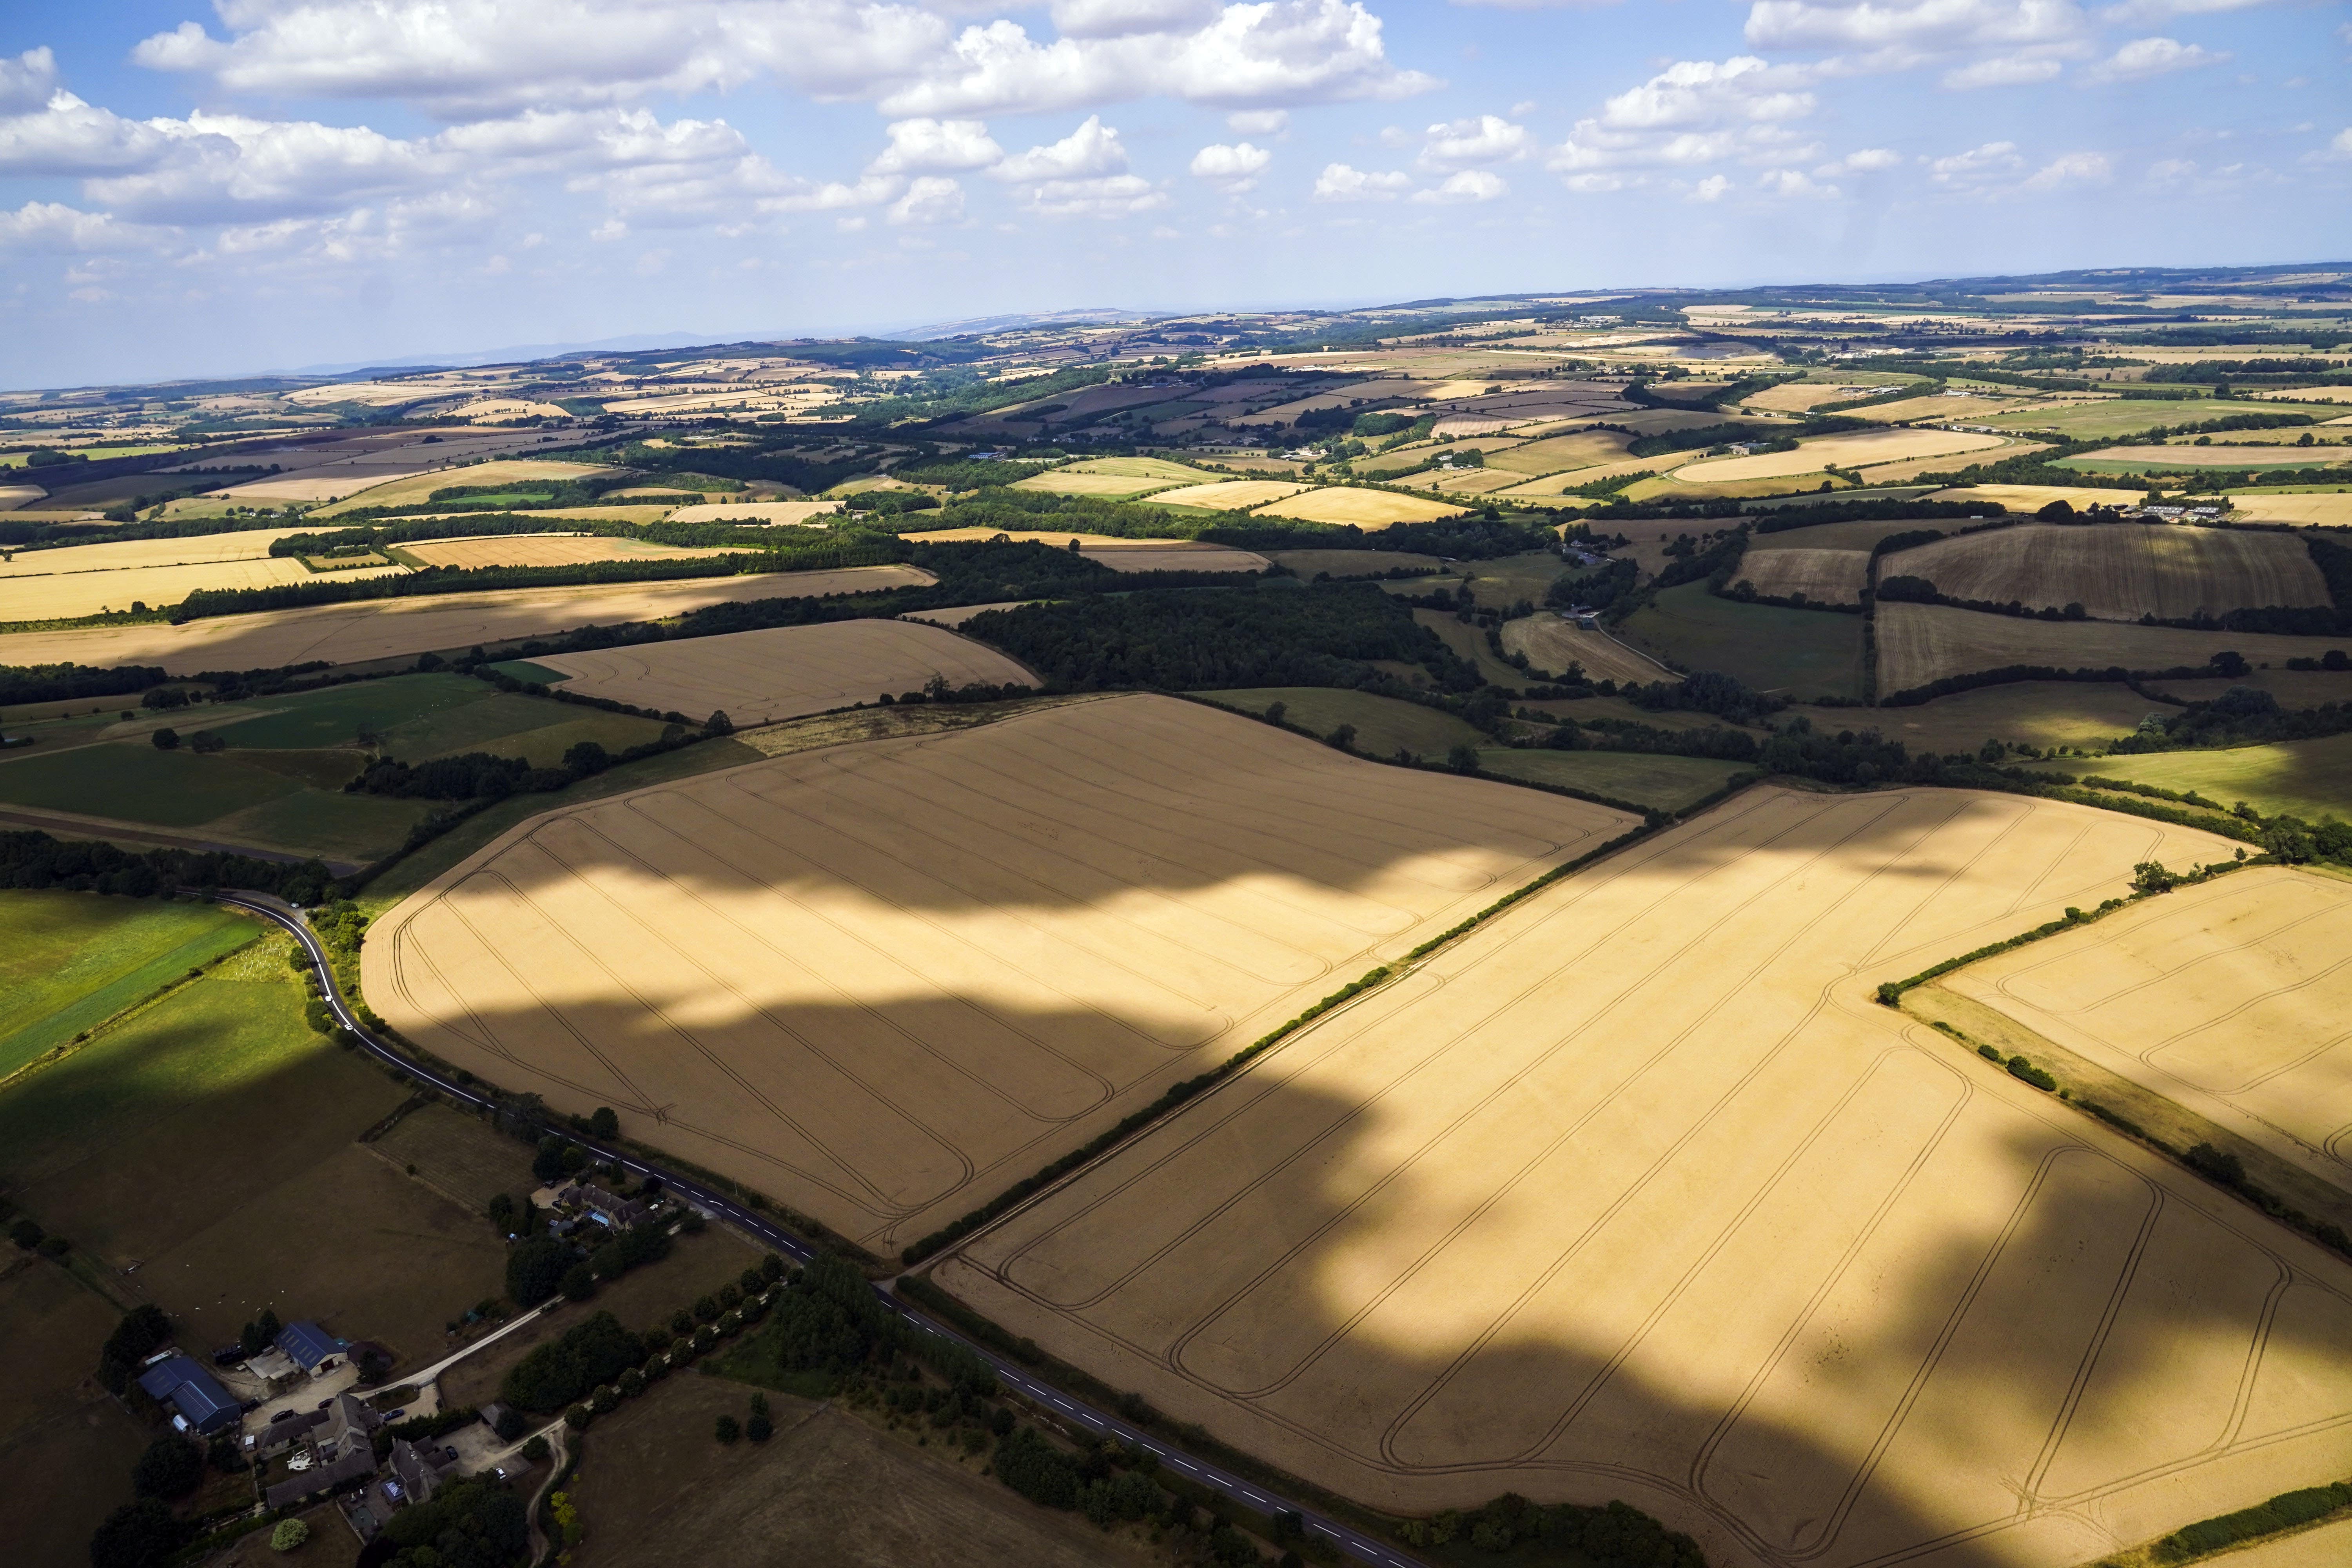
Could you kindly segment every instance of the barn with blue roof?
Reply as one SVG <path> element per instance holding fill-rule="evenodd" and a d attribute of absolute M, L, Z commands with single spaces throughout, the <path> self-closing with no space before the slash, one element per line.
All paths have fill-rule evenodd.
<path fill-rule="evenodd" d="M 186 1355 L 175 1353 L 142 1371 L 137 1381 L 142 1390 L 160 1404 L 171 1405 L 180 1418 L 197 1432 L 207 1435 L 236 1426 L 241 1417 L 241 1405 L 203 1366 Z"/>

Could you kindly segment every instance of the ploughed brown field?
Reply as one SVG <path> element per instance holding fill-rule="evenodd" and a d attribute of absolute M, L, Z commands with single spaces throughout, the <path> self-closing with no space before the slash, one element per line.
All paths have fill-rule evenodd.
<path fill-rule="evenodd" d="M 774 628 L 540 658 L 532 661 L 570 675 L 560 689 L 666 711 L 682 711 L 698 721 L 715 709 L 726 711 L 737 726 L 762 723 L 921 689 L 936 675 L 952 686 L 1034 684 L 1031 672 L 990 647 L 937 626 L 900 620 L 857 620 L 794 627 Z"/>
<path fill-rule="evenodd" d="M 2105 620 L 2179 619 L 2249 607 L 2323 605 L 2330 602 L 2326 584 L 2298 534 L 2128 523 L 2095 525 L 2027 524 L 1948 538 L 1891 554 L 1880 563 L 1881 576 L 1924 576 L 1948 596 L 2000 604 L 2019 602 L 2030 609 L 2080 602 L 2091 617 Z"/>
<path fill-rule="evenodd" d="M 1363 973 L 1544 871 L 1631 828 L 1626 814 L 1507 785 L 1376 765 L 1227 711 L 1139 694 L 1036 710 L 974 729 L 779 757 L 533 818 L 453 868 L 382 918 L 363 952 L 365 994 L 385 1019 L 430 1052 L 572 1112 L 614 1106 L 626 1131 L 768 1193 L 880 1252 L 892 1251 L 991 1197 Z"/>
<path fill-rule="evenodd" d="M 1529 898 L 1392 984 L 1331 1015 L 1064 1185 L 968 1240 L 939 1268 L 938 1282 L 1017 1335 L 1312 1481 L 1377 1506 L 1421 1511 L 1517 1493 L 1591 1502 L 1619 1497 L 1696 1534 L 1714 1564 L 2073 1564 L 2214 1513 L 2352 1473 L 2352 1266 L 1872 996 L 1874 985 L 2124 890 L 2135 861 L 2215 861 L 2233 847 L 2219 837 L 2061 803 L 1929 788 L 1835 796 L 1761 787 Z"/>
<path fill-rule="evenodd" d="M 1881 602 L 1874 616 L 1880 692 L 1885 694 L 1906 690 L 1944 677 L 2014 666 L 2158 670 L 2206 665 L 2216 651 L 2235 650 L 2250 662 L 2283 665 L 2290 658 L 2313 656 L 2327 647 L 2326 639 L 2265 634 L 2200 631 L 2112 623 L 2049 621 L 1938 605 Z M 1890 574 L 1882 560 L 1881 578 Z"/>
<path fill-rule="evenodd" d="M 1867 550 L 1791 548 L 1746 551 L 1735 575 L 1735 582 L 1748 582 L 1760 596 L 1788 598 L 1801 594 L 1810 600 L 1822 603 L 1857 603 L 1866 582 L 1870 555 Z"/>
<path fill-rule="evenodd" d="M 154 664 L 179 677 L 205 670 L 272 668 L 314 660 L 352 663 L 551 634 L 573 628 L 660 619 L 717 603 L 877 591 L 932 583 L 932 575 L 910 565 L 893 564 L 834 571 L 757 574 L 683 581 L 436 595 L 198 619 L 182 625 L 145 624 L 0 635 L 0 664 Z"/>
<path fill-rule="evenodd" d="M 2047 1037 L 2205 1116 L 2338 1186 L 2352 1188 L 2352 882 L 2282 867 L 2260 868 L 2187 889 L 1960 971 L 1940 982 Z"/>

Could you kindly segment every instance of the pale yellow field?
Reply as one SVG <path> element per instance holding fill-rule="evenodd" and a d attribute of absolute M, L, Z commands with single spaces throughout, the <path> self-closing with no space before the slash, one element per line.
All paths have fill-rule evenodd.
<path fill-rule="evenodd" d="M 972 527 L 906 533 L 900 537 L 918 542 L 942 542 L 986 540 L 1003 534 L 1016 542 L 1038 542 L 1063 549 L 1075 537 L 1080 543 L 1080 553 L 1116 570 L 1132 572 L 1163 571 L 1260 572 L 1268 564 L 1265 557 L 1253 552 L 1187 540 L 1129 538 L 1039 531 L 1016 532 Z"/>
<path fill-rule="evenodd" d="M 1156 492 L 1152 498 L 1154 503 L 1170 503 L 1231 510 L 1244 510 L 1297 494 L 1308 486 L 1281 481 L 1244 479 L 1221 481 Z"/>
<path fill-rule="evenodd" d="M 1941 501 L 1977 501 L 2003 507 L 2011 513 L 2032 513 L 2055 501 L 2063 500 L 2077 510 L 2087 510 L 2091 506 L 2118 507 L 2137 504 L 2142 491 L 2082 487 L 1992 484 L 1983 484 L 1937 492 L 1927 499 Z"/>
<path fill-rule="evenodd" d="M 1612 431 L 1578 431 L 1518 445 L 1488 456 L 1488 467 L 1525 476 L 1547 474 L 1556 470 L 1584 468 L 1614 462 L 1622 457 L 1628 438 Z"/>
<path fill-rule="evenodd" d="M 954 606 L 941 609 L 908 612 L 901 619 L 926 623 L 945 627 L 959 627 L 976 616 L 991 611 L 1015 608 L 1024 604 L 1037 601 L 1004 601 L 982 605 Z"/>
<path fill-rule="evenodd" d="M 2346 455 L 2340 445 L 2281 450 L 2268 444 L 2248 447 L 2164 444 L 2102 448 L 2090 455 L 2097 460 L 2168 465 L 2176 468 L 2214 468 L 2294 467 L 2302 462 L 2315 468 L 2341 464 Z"/>
<path fill-rule="evenodd" d="M 1948 676 L 2021 664 L 2067 669 L 2119 667 L 2133 671 L 2204 666 L 2217 650 L 2235 650 L 2252 663 L 2283 665 L 2289 658 L 2306 657 L 2324 646 L 2319 639 L 2262 634 L 2198 631 L 2105 623 L 2053 622 L 1929 605 L 1882 602 L 1874 616 L 1881 697 Z"/>
<path fill-rule="evenodd" d="M 1803 413 L 1824 404 L 1849 401 L 1877 390 L 1874 385 L 1792 382 L 1768 388 L 1745 399 L 1743 406 L 1786 413 Z"/>
<path fill-rule="evenodd" d="M 1397 523 L 1431 521 L 1461 515 L 1464 509 L 1415 497 L 1351 487 L 1327 487 L 1274 502 L 1258 510 L 1265 515 L 1374 529 Z"/>
<path fill-rule="evenodd" d="M 45 498 L 48 492 L 42 486 L 29 484 L 0 485 L 0 511 L 13 510 L 28 506 Z"/>
<path fill-rule="evenodd" d="M 435 1053 L 570 1110 L 614 1106 L 625 1130 L 769 1193 L 879 1251 L 891 1251 L 1000 1191 L 1343 984 L 1563 859 L 1627 829 L 1626 815 L 1509 786 L 1379 766 L 1218 709 L 1139 694 L 1043 710 L 969 730 L 795 754 L 539 817 L 509 833 L 379 920 L 364 953 L 366 994 L 386 1019 Z"/>
<path fill-rule="evenodd" d="M 1675 673 L 1600 630 L 1586 630 L 1551 613 L 1540 612 L 1505 622 L 1500 634 L 1507 652 L 1525 653 L 1535 667 L 1550 674 L 1564 675 L 1572 664 L 1580 667 L 1588 679 L 1643 682 L 1679 679 Z"/>
<path fill-rule="evenodd" d="M 1172 480 L 1200 479 L 1208 477 L 1203 471 L 1187 465 L 1161 458 L 1147 457 L 1113 457 L 1080 460 L 1051 472 L 1057 474 L 1087 474 Z"/>
<path fill-rule="evenodd" d="M 428 565 L 459 568 L 476 568 L 499 565 L 547 566 L 606 561 L 706 556 L 731 553 L 728 549 L 676 547 L 634 539 L 583 535 L 549 534 L 493 536 L 467 540 L 434 541 L 398 547 Z"/>
<path fill-rule="evenodd" d="M 341 665 L 550 634 L 581 626 L 661 619 L 710 604 L 879 590 L 935 581 L 918 568 L 896 564 L 839 571 L 759 574 L 686 581 L 438 595 L 194 620 L 180 626 L 152 624 L 0 635 L 0 664 L 154 664 L 177 676 L 205 670 L 268 668 L 322 659 Z"/>
<path fill-rule="evenodd" d="M 707 503 L 679 507 L 667 514 L 671 521 L 688 522 L 739 520 L 763 523 L 826 526 L 825 520 L 839 511 L 841 503 L 836 500 L 813 501 L 762 501 Z"/>
<path fill-rule="evenodd" d="M 2325 605 L 2330 602 L 2326 585 L 2299 536 L 2289 533 L 2131 523 L 2054 525 L 2029 523 L 1937 541 L 1882 558 L 1881 577 L 1901 574 L 1926 577 L 1948 596 L 2001 604 L 2018 601 L 2033 609 L 2079 601 L 2094 619 L 2135 620 L 2147 614 L 2175 620 L 2244 607 Z"/>
<path fill-rule="evenodd" d="M 1864 550 L 1791 548 L 1746 551 L 1734 580 L 1751 584 L 1758 594 L 1769 597 L 1791 597 L 1800 594 L 1816 603 L 1856 603 L 1867 581 L 1869 552 Z"/>
<path fill-rule="evenodd" d="M 554 530 L 567 521 L 616 521 L 640 525 L 663 521 L 685 510 L 660 503 L 530 510 L 528 515 Z M 400 513 L 379 521 L 385 522 L 482 515 L 478 510 L 466 511 L 427 510 Z"/>
<path fill-rule="evenodd" d="M 433 492 L 448 488 L 494 485 L 529 479 L 557 479 L 576 478 L 605 471 L 593 465 L 541 459 L 509 458 L 418 473 L 371 485 L 360 490 L 335 488 L 341 482 L 330 468 L 295 477 L 296 482 L 324 487 L 315 494 L 287 499 L 316 499 L 331 493 L 341 497 L 340 504 L 320 509 L 311 516 L 324 519 L 358 507 L 394 506 L 428 500 Z M 261 493 L 257 486 L 236 487 L 238 496 Z"/>
<path fill-rule="evenodd" d="M 2352 526 L 2352 491 L 2281 494 L 2241 490 L 2227 498 L 2238 515 L 2250 521 L 2290 523 L 2307 526 Z"/>
<path fill-rule="evenodd" d="M 1516 497 L 1544 497 L 1563 495 L 1567 489 L 1621 475 L 1655 471 L 1675 460 L 1671 455 L 1663 458 L 1626 459 L 1564 472 L 1511 487 L 1495 494 Z"/>
<path fill-rule="evenodd" d="M 1857 468 L 1905 459 L 1928 458 L 1982 450 L 2004 445 L 2004 437 L 1935 429 L 1890 428 L 1820 437 L 1802 440 L 1795 450 L 1703 459 L 1676 469 L 1674 478 L 1686 483 L 1751 480 L 1809 474 L 1831 467 Z"/>
<path fill-rule="evenodd" d="M 1375 1506 L 1419 1512 L 1496 1496 L 1628 1501 L 1696 1536 L 1711 1563 L 2053 1567 L 2352 1468 L 2352 1267 L 1870 996 L 1873 985 L 2124 889 L 2134 861 L 2223 858 L 2226 840 L 2063 804 L 1936 789 L 1838 795 L 1755 790 L 1528 899 L 1400 981 L 1337 1013 L 948 1257 L 937 1280 L 1016 1335 L 1311 1481 Z"/>
<path fill-rule="evenodd" d="M 1893 424 L 1919 419 L 1959 420 L 1999 412 L 2013 405 L 2017 400 L 1995 397 L 1965 397 L 1934 395 L 1913 397 L 1894 398 L 1843 412 L 1844 416 L 1879 423 Z"/>
<path fill-rule="evenodd" d="M 561 689 L 666 711 L 681 711 L 698 722 L 714 709 L 726 711 L 738 727 L 765 723 L 920 689 L 937 675 L 957 688 L 973 684 L 1035 684 L 1031 672 L 992 648 L 937 627 L 901 620 L 860 620 L 777 628 L 537 658 L 534 662 L 572 676 Z"/>
<path fill-rule="evenodd" d="M 2341 1186 L 2352 1185 L 2352 882 L 2283 867 L 2255 868 L 2174 893 L 1958 972 L 1938 983 L 2018 1021 L 2042 1036 L 2211 1119 L 2254 1143 Z"/>
<path fill-rule="evenodd" d="M 1178 481 L 1168 479 L 1083 472 L 1056 468 L 1015 481 L 1010 488 L 1050 493 L 1080 496 L 1126 497 L 1165 488 Z"/>
<path fill-rule="evenodd" d="M 267 558 L 272 541 L 293 532 L 314 531 L 303 524 L 194 537 L 139 540 L 16 551 L 10 560 L 0 561 L 0 578 L 181 565 Z"/>
<path fill-rule="evenodd" d="M 320 580 L 296 559 L 259 557 L 186 565 L 140 567 L 47 575 L 17 574 L 0 577 L 0 623 L 80 617 L 105 610 L 128 611 L 138 602 L 156 610 L 175 605 L 198 589 L 247 589 Z M 358 567 L 331 574 L 335 581 L 404 574 L 404 566 Z"/>

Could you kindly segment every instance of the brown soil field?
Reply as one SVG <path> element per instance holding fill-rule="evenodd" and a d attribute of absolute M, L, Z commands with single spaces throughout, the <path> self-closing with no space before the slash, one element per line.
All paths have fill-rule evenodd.
<path fill-rule="evenodd" d="M 1759 595 L 1769 597 L 1790 597 L 1800 594 L 1814 603 L 1857 603 L 1867 582 L 1870 555 L 1867 550 L 1784 548 L 1745 552 L 1734 581 L 1750 584 Z"/>
<path fill-rule="evenodd" d="M 731 552 L 724 549 L 668 546 L 634 539 L 564 534 L 497 536 L 468 540 L 436 541 L 399 547 L 427 565 L 458 568 L 498 566 L 548 566 L 606 561 L 709 556 Z"/>
<path fill-rule="evenodd" d="M 2352 882 L 2282 867 L 2260 868 L 2187 889 L 1960 971 L 1940 982 L 2109 1069 L 2150 1088 L 2347 1191 L 2352 1189 Z"/>
<path fill-rule="evenodd" d="M 1692 462 L 1676 470 L 1676 477 L 1685 483 L 1750 480 L 1813 473 L 1831 466 L 1849 468 L 1979 451 L 2005 445 L 2003 437 L 1934 429 L 1891 428 L 1819 437 L 1802 440 L 1797 448 L 1784 452 L 1727 457 Z"/>
<path fill-rule="evenodd" d="M 1266 515 L 1374 529 L 1400 522 L 1433 521 L 1461 515 L 1463 509 L 1419 498 L 1354 487 L 1328 487 L 1271 503 L 1258 510 Z"/>
<path fill-rule="evenodd" d="M 1275 480 L 1226 480 L 1158 491 L 1150 498 L 1157 503 L 1189 505 L 1223 510 L 1240 510 L 1296 495 L 1307 486 Z"/>
<path fill-rule="evenodd" d="M 1500 634 L 1507 652 L 1524 652 L 1537 668 L 1555 675 L 1565 673 L 1571 663 L 1580 665 L 1589 679 L 1643 682 L 1680 679 L 1672 671 L 1600 630 L 1586 630 L 1547 611 L 1506 622 Z"/>
<path fill-rule="evenodd" d="M 303 524 L 197 537 L 138 540 L 16 551 L 9 560 L 0 561 L 0 578 L 184 565 L 268 558 L 271 542 L 288 534 L 307 531 Z"/>
<path fill-rule="evenodd" d="M 756 725 L 920 689 L 935 676 L 943 676 L 952 687 L 1035 683 L 1029 670 L 990 647 L 936 626 L 902 620 L 860 620 L 776 628 L 541 658 L 536 661 L 572 676 L 561 689 L 701 719 L 715 709 L 726 711 L 738 726 Z"/>
<path fill-rule="evenodd" d="M 894 1249 L 991 1196 L 1374 965 L 1630 825 L 1622 814 L 1496 784 L 1379 766 L 1240 717 L 1169 698 L 1130 696 L 1045 709 L 961 731 L 789 755 L 532 818 L 436 879 L 377 921 L 362 958 L 367 997 L 385 1018 L 428 1050 L 570 1110 L 613 1105 L 628 1131 L 780 1198 L 877 1250 Z"/>
<path fill-rule="evenodd" d="M 186 565 L 141 567 L 46 576 L 13 575 L 0 578 L 0 623 L 72 618 L 97 614 L 105 609 L 129 611 L 135 602 L 158 609 L 176 605 L 198 589 L 248 589 L 320 580 L 296 559 L 262 557 Z M 331 574 L 333 580 L 404 574 L 407 568 L 383 564 Z"/>
<path fill-rule="evenodd" d="M 423 596 L 194 620 L 184 625 L 146 624 L 0 635 L 0 664 L 152 664 L 181 676 L 206 669 L 270 668 L 318 659 L 344 664 L 516 639 L 587 626 L 663 619 L 710 604 L 877 590 L 932 583 L 931 574 L 909 566 L 894 564 L 839 571 L 759 574 L 673 582 L 516 590 Z"/>
<path fill-rule="evenodd" d="M 1003 534 L 1015 542 L 1039 542 L 1064 548 L 1073 537 L 1079 542 L 1081 553 L 1116 570 L 1133 572 L 1166 571 L 1262 572 L 1266 558 L 1255 552 L 1225 546 L 1173 539 L 1139 539 L 1045 531 L 1011 531 L 974 527 L 903 534 L 911 542 L 936 542 L 982 540 Z"/>
<path fill-rule="evenodd" d="M 2144 613 L 2172 620 L 2245 607 L 2324 605 L 2329 602 L 2326 584 L 2297 534 L 2144 524 L 2062 525 L 2031 523 L 1947 539 L 1895 553 L 1881 561 L 1881 575 L 1907 574 L 1926 577 L 1949 596 L 1999 603 L 2023 601 L 2031 607 L 2080 602 L 2095 619 L 2137 620 Z"/>
<path fill-rule="evenodd" d="M 2352 1266 L 1871 996 L 1872 986 L 2124 889 L 2133 862 L 2225 858 L 2227 840 L 2065 804 L 1935 789 L 1833 795 L 1759 787 L 1524 901 L 1399 981 L 1339 1010 L 1077 1177 L 966 1242 L 939 1268 L 939 1282 L 1013 1332 L 1236 1446 L 1372 1506 L 1422 1511 L 1515 1492 L 1547 1500 L 1623 1499 L 1696 1535 L 1714 1564 L 2072 1564 L 2191 1521 L 2352 1471 Z"/>
<path fill-rule="evenodd" d="M 356 508 L 394 506 L 425 501 L 437 490 L 461 486 L 492 485 L 530 479 L 562 479 L 583 477 L 605 471 L 593 465 L 531 458 L 504 458 L 464 467 L 420 472 L 354 489 L 332 468 L 313 469 L 284 480 L 264 481 L 236 488 L 240 498 L 264 495 L 267 484 L 289 482 L 313 487 L 307 493 L 284 498 L 306 500 L 333 495 L 341 498 L 339 504 L 320 509 L 311 516 L 322 520 Z"/>
<path fill-rule="evenodd" d="M 0 1275 L 0 1335 L 7 1374 L 0 1396 L 0 1538 L 7 1542 L 10 1560 L 30 1564 L 86 1563 L 88 1539 L 110 1510 L 131 1498 L 129 1472 L 152 1435 L 101 1389 L 92 1375 L 103 1343 L 121 1311 L 56 1265 L 13 1251 Z"/>
<path fill-rule="evenodd" d="M 768 1443 L 719 1446 L 711 1434 L 718 1415 L 745 1418 L 751 1389 L 716 1377 L 671 1377 L 597 1426 L 569 1489 L 581 1510 L 587 1539 L 567 1555 L 574 1568 L 765 1568 L 782 1563 L 843 1568 L 1097 1568 L 1170 1563 L 1173 1554 L 1141 1545 L 1132 1528 L 1107 1535 L 1076 1513 L 1035 1507 L 981 1470 L 984 1459 L 951 1459 L 944 1444 L 918 1448 L 911 1435 L 889 1434 L 838 1407 L 769 1392 L 777 1434 Z"/>
<path fill-rule="evenodd" d="M 1879 690 L 1882 697 L 1954 675 L 2015 665 L 2152 670 L 2204 665 L 2217 650 L 2234 649 L 2252 663 L 2279 663 L 2325 648 L 2324 639 L 2261 634 L 2209 632 L 2106 623 L 2052 622 L 1928 605 L 1885 603 L 1875 613 Z"/>
<path fill-rule="evenodd" d="M 762 523 L 825 526 L 824 520 L 839 511 L 841 503 L 836 500 L 812 501 L 754 501 L 708 503 L 680 507 L 668 513 L 669 521 L 695 522 L 725 520 L 754 521 Z"/>
<path fill-rule="evenodd" d="M 2300 494 L 2267 493 L 2257 490 L 2241 490 L 2227 498 L 2238 515 L 2254 521 L 2283 522 L 2306 526 L 2352 527 L 2352 490 Z"/>

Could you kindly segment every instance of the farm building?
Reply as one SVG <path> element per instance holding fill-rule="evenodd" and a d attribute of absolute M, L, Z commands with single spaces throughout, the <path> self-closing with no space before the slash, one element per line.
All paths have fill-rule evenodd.
<path fill-rule="evenodd" d="M 308 1372 L 315 1373 L 330 1366 L 334 1358 L 348 1350 L 351 1342 L 331 1335 L 314 1321 L 301 1321 L 284 1326 L 274 1343 Z"/>
<path fill-rule="evenodd" d="M 137 1380 L 142 1389 L 159 1403 L 171 1405 L 175 1411 L 174 1424 L 207 1435 L 236 1426 L 241 1415 L 241 1405 L 202 1365 L 184 1354 L 173 1353 L 150 1366 Z"/>

